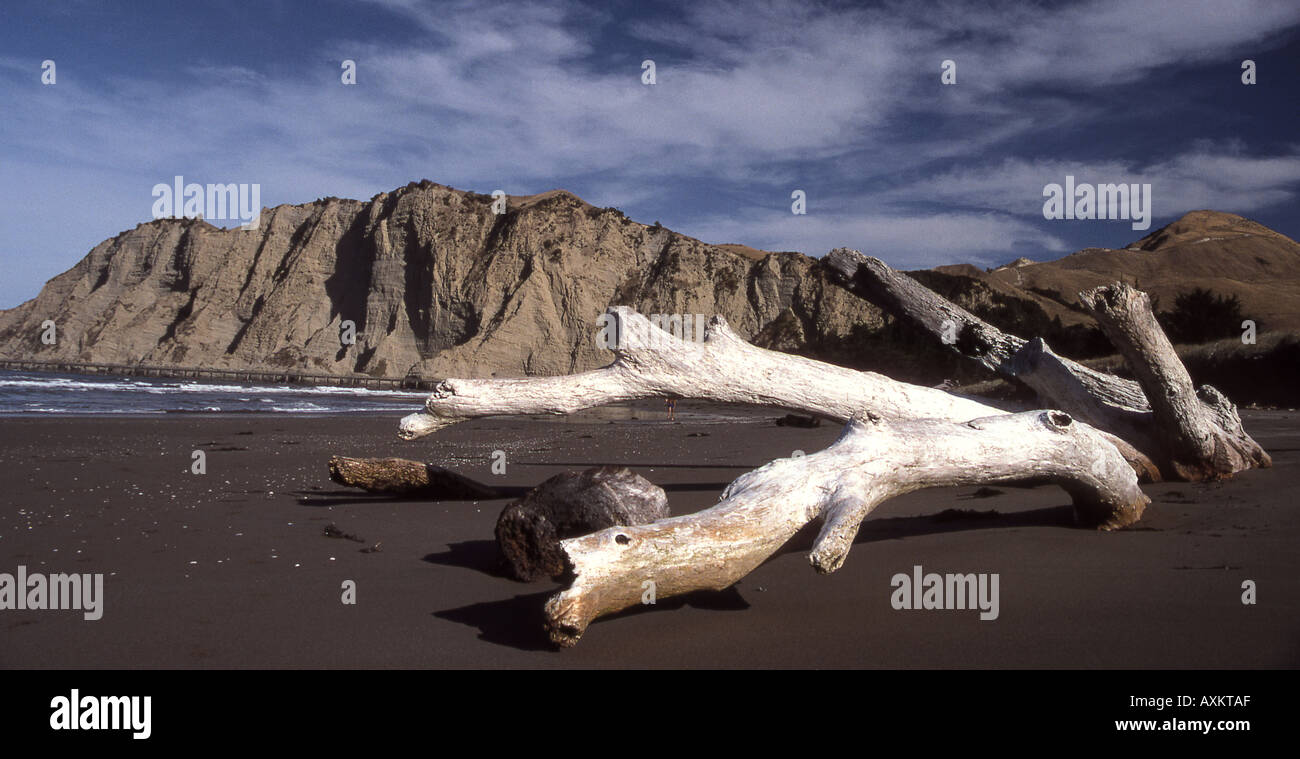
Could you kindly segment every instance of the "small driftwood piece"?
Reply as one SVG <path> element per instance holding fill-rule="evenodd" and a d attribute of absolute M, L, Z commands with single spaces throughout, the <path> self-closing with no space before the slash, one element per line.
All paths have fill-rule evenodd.
<path fill-rule="evenodd" d="M 1128 286 L 1112 285 L 1079 296 L 1139 378 L 1139 383 L 1098 372 L 1054 353 L 1039 336 L 1029 340 L 1003 332 L 879 260 L 842 247 L 830 252 L 822 261 L 844 287 L 915 328 L 936 338 L 964 357 L 1033 388 L 1045 406 L 1060 409 L 1124 441 L 1117 443 L 1135 469 L 1147 479 L 1166 477 L 1195 480 L 1227 476 L 1254 466 L 1270 466 L 1270 459 L 1261 447 L 1245 433 L 1234 405 L 1209 385 L 1193 391 L 1191 380 L 1154 317 L 1147 297 Z M 1170 394 L 1180 399 L 1178 410 L 1153 408 L 1147 397 L 1160 397 L 1159 407 Z"/>
<path fill-rule="evenodd" d="M 699 513 L 665 519 L 644 526 L 616 527 L 560 543 L 574 578 L 570 587 L 549 599 L 545 608 L 549 637 L 560 646 L 573 646 L 594 619 L 638 604 L 649 586 L 659 599 L 705 589 L 722 590 L 751 572 L 809 522 L 820 518 L 823 525 L 809 558 L 816 571 L 829 573 L 842 566 L 862 522 L 880 501 L 926 487 L 999 483 L 1039 477 L 1062 485 L 1072 497 L 1077 521 L 1104 529 L 1123 527 L 1138 520 L 1149 500 L 1139 489 L 1133 469 L 1109 441 L 1095 430 L 1058 411 L 1035 411 L 976 419 L 963 423 L 934 420 L 852 419 L 833 446 L 812 455 L 774 461 L 733 481 L 718 504 Z"/>
<path fill-rule="evenodd" d="M 376 493 L 383 493 L 436 500 L 489 500 L 502 497 L 497 490 L 439 466 L 398 458 L 356 458 L 333 456 L 329 462 L 330 479 L 336 483 Z"/>

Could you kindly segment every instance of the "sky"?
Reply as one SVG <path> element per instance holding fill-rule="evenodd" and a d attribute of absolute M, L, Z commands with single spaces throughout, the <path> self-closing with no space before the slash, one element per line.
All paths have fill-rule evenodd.
<path fill-rule="evenodd" d="M 154 218 L 154 185 L 173 181 L 259 184 L 264 207 L 334 196 L 362 199 L 423 179 L 478 192 L 523 195 L 564 187 L 592 203 L 711 242 L 821 255 L 838 246 L 854 247 L 904 269 L 967 262 L 991 268 L 1022 256 L 1046 261 L 1089 246 L 1122 247 L 1191 210 L 1210 208 L 1246 216 L 1300 239 L 1300 4 L 1292 0 L 1101 0 L 1073 3 L 570 2 L 510 3 L 403 0 L 207 2 L 5 0 L 0 15 L 0 309 L 19 305 L 103 240 Z M 1044 219 L 1044 188 L 1070 175 L 1079 183 L 1150 183 L 1151 228 L 1137 231 L 1128 219 Z M 1242 83 L 1244 60 L 1254 61 L 1256 84 Z M 355 84 L 343 83 L 344 60 L 355 61 Z M 805 195 L 806 214 L 792 213 L 794 191 Z M 955 83 L 943 83 L 944 60 L 955 64 Z M 654 63 L 654 84 L 647 84 L 643 61 Z"/>

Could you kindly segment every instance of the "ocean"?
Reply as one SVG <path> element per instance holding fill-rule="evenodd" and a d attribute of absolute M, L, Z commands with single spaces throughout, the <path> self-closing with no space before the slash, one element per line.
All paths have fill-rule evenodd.
<path fill-rule="evenodd" d="M 67 374 L 0 371 L 0 415 L 68 414 L 73 415 L 126 415 L 180 413 L 275 413 L 290 414 L 411 413 L 421 409 L 429 393 L 364 388 L 231 384 L 155 378 L 96 376 Z"/>

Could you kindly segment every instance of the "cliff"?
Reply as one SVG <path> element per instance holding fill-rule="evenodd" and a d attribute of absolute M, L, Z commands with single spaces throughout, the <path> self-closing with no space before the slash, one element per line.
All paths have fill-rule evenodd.
<path fill-rule="evenodd" d="M 832 355 L 855 328 L 880 326 L 882 318 L 872 307 L 827 284 L 811 258 L 795 253 L 768 253 L 736 245 L 709 245 L 664 228 L 636 223 L 614 209 L 596 208 L 564 190 L 508 199 L 507 214 L 493 214 L 492 196 L 460 191 L 425 181 L 362 202 L 335 198 L 266 210 L 258 230 L 220 229 L 201 220 L 163 219 L 140 225 L 98 245 L 72 269 L 52 279 L 35 299 L 0 314 L 0 356 L 73 361 L 237 368 L 270 367 L 339 374 L 476 376 L 568 373 L 604 365 L 609 355 L 597 346 L 598 317 L 608 305 L 630 305 L 647 314 L 722 314 L 740 335 L 777 347 Z M 58 343 L 43 345 L 40 324 L 50 318 L 58 325 Z M 340 329 L 346 319 L 356 323 L 355 345 L 341 345 Z"/>

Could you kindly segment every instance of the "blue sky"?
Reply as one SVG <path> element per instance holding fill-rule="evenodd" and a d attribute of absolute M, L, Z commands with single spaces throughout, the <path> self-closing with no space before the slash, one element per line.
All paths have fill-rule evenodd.
<path fill-rule="evenodd" d="M 967 261 L 990 267 L 1020 256 L 1051 259 L 1086 246 L 1118 247 L 1144 235 L 1125 221 L 1044 220 L 1042 188 L 1071 174 L 1080 182 L 1151 182 L 1155 228 L 1193 209 L 1210 208 L 1244 214 L 1293 237 L 1300 237 L 1300 2 L 1151 1 L 819 4 L 815 2 L 549 3 L 423 2 L 418 0 L 209 2 L 5 1 L 0 17 L 0 308 L 17 305 L 103 240 L 151 218 L 153 186 L 179 174 L 198 182 L 259 183 L 265 207 L 335 196 L 364 199 L 423 178 L 465 189 L 529 194 L 563 186 L 591 202 L 701 238 L 818 255 L 845 244 L 907 269 Z M 339 82 L 344 58 L 357 61 L 357 85 Z M 1258 84 L 1241 84 L 1242 60 L 1256 61 Z M 944 59 L 957 62 L 957 84 L 939 83 Z M 790 213 L 794 189 L 807 192 L 807 215 Z M 57 84 L 41 84 L 41 63 L 55 60 Z M 640 81 L 645 58 L 656 63 L 656 84 Z"/>

